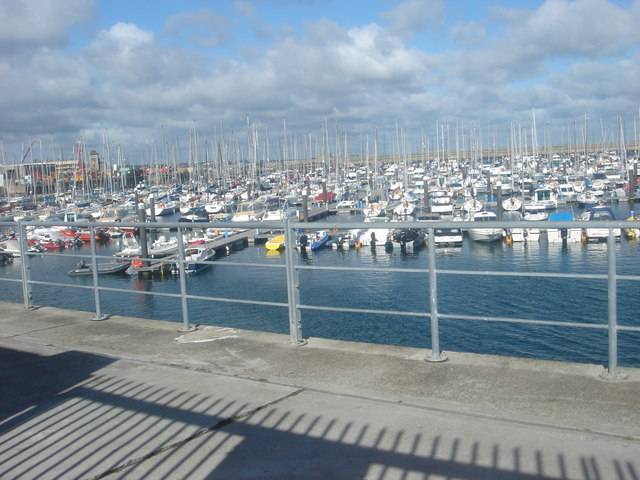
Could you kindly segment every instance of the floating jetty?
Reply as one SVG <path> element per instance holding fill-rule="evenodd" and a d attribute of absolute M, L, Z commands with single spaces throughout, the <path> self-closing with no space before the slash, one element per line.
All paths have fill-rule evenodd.
<path fill-rule="evenodd" d="M 217 238 L 206 241 L 203 245 L 216 251 L 217 254 L 244 248 L 255 241 L 256 236 L 255 231 L 249 230 L 235 230 L 220 234 Z M 179 260 L 178 254 L 173 254 L 161 258 L 155 259 L 151 258 L 147 259 L 140 258 L 132 262 L 132 267 L 135 272 L 140 275 L 163 275 L 169 273 Z"/>

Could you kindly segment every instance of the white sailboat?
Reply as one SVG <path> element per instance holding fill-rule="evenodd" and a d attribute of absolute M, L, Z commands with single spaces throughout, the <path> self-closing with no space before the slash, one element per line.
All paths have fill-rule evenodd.
<path fill-rule="evenodd" d="M 522 201 L 519 199 L 515 197 L 512 196 L 502 201 L 502 206 L 505 211 L 517 211 L 521 210 L 522 206 Z"/>

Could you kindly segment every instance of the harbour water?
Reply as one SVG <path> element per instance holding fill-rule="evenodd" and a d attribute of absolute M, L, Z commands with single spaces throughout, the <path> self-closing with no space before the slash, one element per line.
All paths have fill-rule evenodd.
<path fill-rule="evenodd" d="M 607 325 L 607 280 L 452 275 L 438 274 L 438 307 L 439 313 L 589 323 Z M 607 330 L 440 319 L 440 346 L 445 351 L 456 351 L 602 364 L 607 362 Z M 301 302 L 307 305 L 429 312 L 428 274 L 386 272 L 300 270 Z M 607 273 L 607 244 L 570 244 L 566 246 L 544 243 L 482 244 L 465 239 L 462 248 L 437 249 L 437 270 L 548 272 L 584 274 Z M 285 265 L 284 254 L 269 252 L 262 246 L 250 246 L 218 258 L 214 266 L 186 278 L 188 294 L 193 295 L 287 303 L 285 268 L 272 268 Z M 303 336 L 427 348 L 431 346 L 429 318 L 419 317 L 302 310 Z M 131 293 L 101 292 L 102 313 L 182 322 L 180 299 L 140 293 L 179 293 L 179 280 L 173 276 L 146 278 L 125 274 L 100 277 L 100 286 L 129 289 Z M 189 300 L 189 322 L 199 325 L 219 325 L 281 333 L 289 333 L 287 308 L 234 303 Z M 345 251 L 326 249 L 295 256 L 300 263 L 318 266 L 420 268 L 427 265 L 427 250 L 388 253 L 364 248 Z M 78 255 L 89 254 L 89 246 L 31 259 L 32 280 L 91 286 L 92 276 L 71 277 L 66 274 L 79 260 Z M 93 290 L 34 284 L 34 304 L 94 312 Z M 640 286 L 637 281 L 619 281 L 617 315 L 619 325 L 640 326 L 637 303 L 640 296 Z M 640 241 L 623 240 L 616 245 L 618 274 L 637 275 L 640 264 Z M 640 332 L 618 332 L 618 365 L 640 367 Z M 0 301 L 22 302 L 21 284 L 2 282 Z M 0 276 L 20 279 L 20 259 L 0 267 Z M 110 255 L 121 248 L 117 239 L 98 247 L 98 255 Z M 629 204 L 614 205 L 620 219 L 629 215 Z M 356 217 L 340 216 L 341 221 L 360 220 Z M 258 264 L 262 266 L 232 265 L 238 263 Z"/>

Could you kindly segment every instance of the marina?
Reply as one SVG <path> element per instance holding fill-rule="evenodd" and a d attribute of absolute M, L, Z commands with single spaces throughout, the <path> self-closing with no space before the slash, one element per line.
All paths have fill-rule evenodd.
<path fill-rule="evenodd" d="M 523 156 L 464 161 L 401 157 L 383 162 L 378 157 L 352 162 L 299 163 L 294 171 L 256 164 L 250 171 L 206 170 L 206 183 L 169 184 L 152 170 L 134 186 L 113 191 L 104 188 L 80 197 L 77 188 L 52 195 L 41 189 L 35 197 L 6 196 L 3 209 L 0 273 L 5 281 L 0 300 L 91 311 L 98 317 L 123 314 L 181 322 L 183 330 L 198 325 L 217 325 L 290 334 L 293 344 L 315 337 L 433 349 L 435 361 L 446 359 L 445 350 L 527 357 L 615 366 L 640 366 L 640 324 L 637 317 L 640 220 L 635 211 L 638 189 L 635 151 L 581 156 Z M 580 194 L 593 196 L 593 204 L 579 202 Z M 119 262 L 130 264 L 117 275 Z"/>
<path fill-rule="evenodd" d="M 607 280 L 594 278 L 607 271 L 607 242 L 584 243 L 580 241 L 551 243 L 544 238 L 525 242 L 479 242 L 466 235 L 459 240 L 435 245 L 437 271 L 494 272 L 499 276 L 438 274 L 438 311 L 445 316 L 440 322 L 440 341 L 446 351 L 460 351 L 603 364 L 607 364 L 607 330 L 565 328 L 559 324 L 607 325 Z M 184 314 L 179 299 L 183 287 L 188 295 L 188 319 L 194 325 L 217 325 L 279 333 L 287 333 L 287 248 L 267 249 L 267 239 L 279 236 L 257 228 L 241 229 L 233 234 L 216 226 L 209 241 L 198 240 L 195 230 L 185 237 L 184 280 L 180 275 L 176 253 L 149 260 L 149 265 L 130 268 L 122 275 L 99 275 L 101 309 L 102 313 L 175 321 Z M 370 246 L 362 239 L 360 247 L 327 245 L 322 248 L 296 248 L 294 261 L 299 267 L 299 305 L 303 305 L 302 330 L 304 336 L 415 347 L 429 346 L 429 248 Z M 67 276 L 80 259 L 91 265 L 91 244 L 40 254 L 29 259 L 34 304 L 93 311 L 92 275 Z M 617 282 L 617 317 L 619 324 L 633 330 L 619 332 L 617 361 L 624 366 L 640 366 L 640 326 L 636 313 L 638 286 L 637 280 Z M 614 243 L 618 277 L 637 275 L 640 256 L 637 240 L 623 239 Z M 328 233 L 349 232 L 354 223 L 365 226 L 362 215 L 332 215 L 307 225 L 310 234 L 329 221 Z M 201 241 L 218 252 L 208 260 L 201 260 L 189 275 L 188 241 Z M 98 263 L 122 251 L 125 236 L 104 243 L 95 242 Z M 562 275 L 576 274 L 576 279 L 503 277 L 514 272 L 535 272 L 541 270 Z M 20 284 L 4 282 L 2 301 L 23 302 Z M 2 277 L 18 279 L 23 275 L 20 257 L 2 266 Z M 516 322 L 453 320 L 460 317 L 496 319 L 503 316 Z M 149 236 L 176 234 L 169 227 Z M 315 305 L 329 307 L 330 311 L 315 310 Z M 390 312 L 386 314 L 366 313 L 370 310 Z M 623 212 L 629 205 L 619 205 L 616 210 Z M 537 319 L 551 324 L 534 324 Z"/>
<path fill-rule="evenodd" d="M 570 0 L 451 2 L 439 0 L 331 1 L 136 2 L 81 0 L 17 0 L 0 2 L 3 21 L 0 138 L 0 360 L 4 377 L 0 397 L 0 479 L 63 479 L 554 480 L 640 480 L 640 92 L 640 0 Z"/>

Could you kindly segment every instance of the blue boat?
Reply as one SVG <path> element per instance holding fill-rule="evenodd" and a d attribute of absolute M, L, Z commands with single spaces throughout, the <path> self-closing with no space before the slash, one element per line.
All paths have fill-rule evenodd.
<path fill-rule="evenodd" d="M 317 250 L 326 246 L 331 238 L 329 234 L 325 231 L 317 231 L 315 232 L 303 233 L 299 236 L 298 241 L 298 247 L 302 250 L 308 248 L 312 250 Z"/>
<path fill-rule="evenodd" d="M 617 219 L 613 211 L 609 206 L 604 205 L 600 205 L 592 208 L 583 213 L 580 220 L 593 221 L 613 221 Z M 606 241 L 609 234 L 609 228 L 586 228 L 581 231 L 585 242 L 593 242 Z M 620 241 L 621 229 L 614 227 L 613 232 L 616 241 Z"/>
<path fill-rule="evenodd" d="M 191 274 L 207 268 L 211 266 L 211 264 L 201 262 L 208 262 L 214 260 L 217 252 L 212 248 L 204 245 L 198 245 L 196 246 L 188 247 L 185 251 L 184 260 L 185 258 L 185 273 Z"/>
<path fill-rule="evenodd" d="M 209 217 L 207 212 L 203 206 L 191 207 L 184 215 L 183 215 L 177 220 L 180 222 L 209 222 Z"/>
<path fill-rule="evenodd" d="M 317 250 L 326 246 L 329 241 L 331 237 L 327 233 L 326 231 L 317 231 L 311 241 L 311 250 Z"/>

